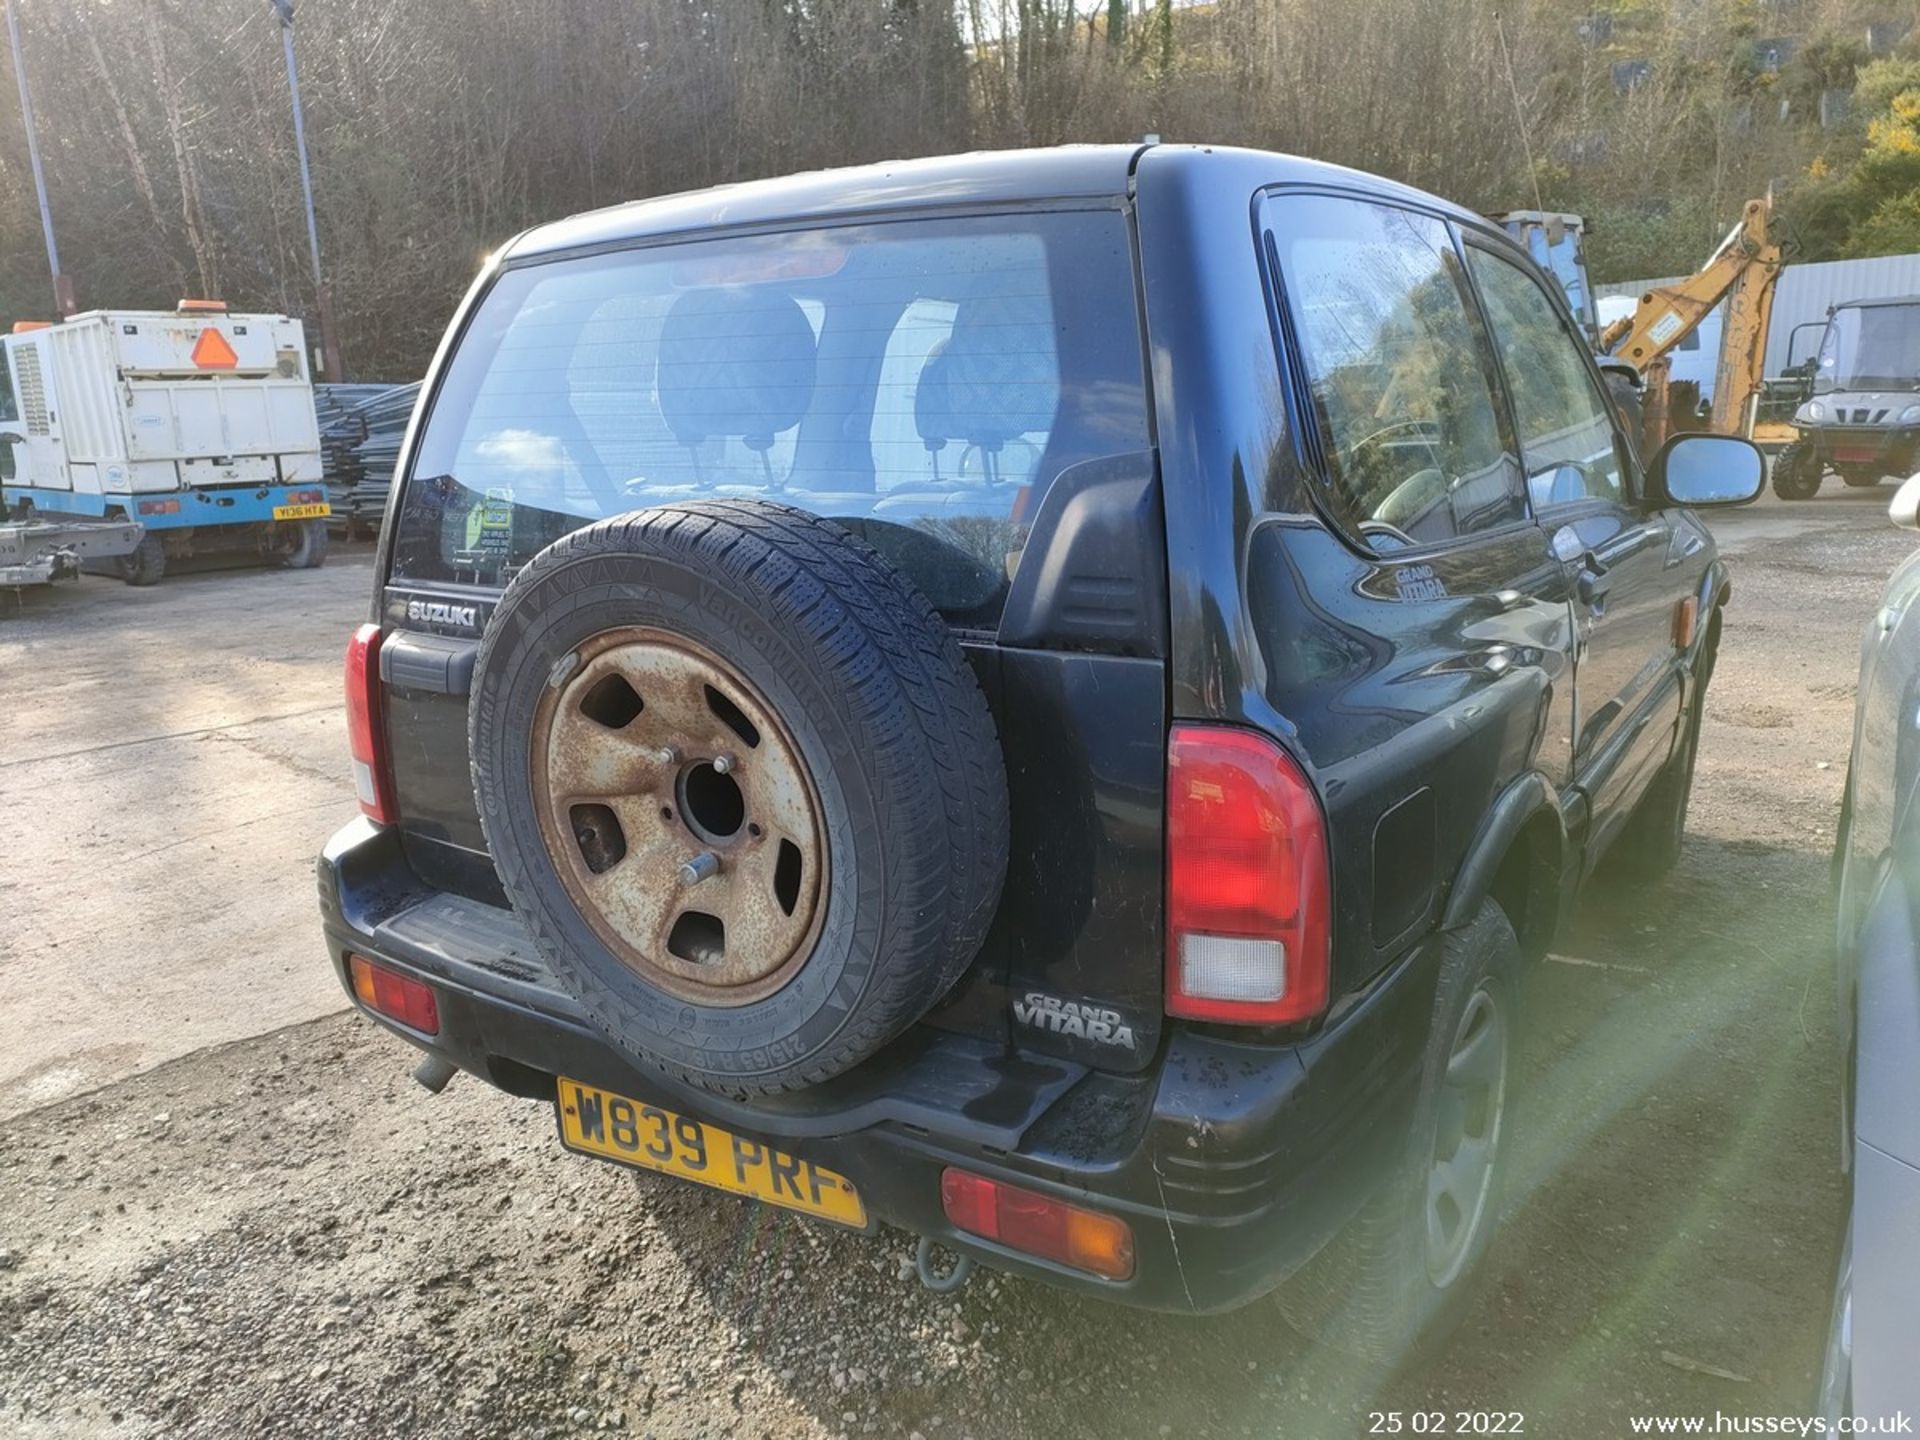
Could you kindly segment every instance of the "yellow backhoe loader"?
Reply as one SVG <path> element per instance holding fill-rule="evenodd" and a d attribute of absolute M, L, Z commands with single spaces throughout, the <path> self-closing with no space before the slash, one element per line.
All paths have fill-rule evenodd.
<path fill-rule="evenodd" d="M 1723 299 L 1726 303 L 1711 411 L 1711 430 L 1728 434 L 1750 434 L 1754 407 L 1761 391 L 1772 302 L 1782 262 L 1781 246 L 1770 234 L 1772 196 L 1745 203 L 1742 217 L 1700 270 L 1676 284 L 1654 288 L 1641 296 L 1633 313 L 1604 328 L 1599 337 L 1600 352 L 1636 366 L 1643 380 L 1643 441 L 1652 449 L 1664 440 L 1668 421 L 1667 356 Z"/>
<path fill-rule="evenodd" d="M 1782 264 L 1781 245 L 1771 237 L 1772 195 L 1745 203 L 1741 219 L 1698 272 L 1672 285 L 1657 287 L 1640 296 L 1633 312 L 1599 330 L 1595 342 L 1604 368 L 1623 362 L 1637 372 L 1641 383 L 1639 408 L 1642 446 L 1650 454 L 1665 440 L 1669 425 L 1668 356 L 1723 299 L 1726 303 L 1709 428 L 1723 434 L 1750 434 L 1755 403 L 1762 387 L 1767 336 L 1775 287 Z M 1497 219 L 1539 259 L 1554 256 L 1548 267 L 1560 280 L 1576 313 L 1592 330 L 1594 312 L 1583 259 L 1574 248 L 1584 229 L 1578 217 L 1514 211 Z"/>

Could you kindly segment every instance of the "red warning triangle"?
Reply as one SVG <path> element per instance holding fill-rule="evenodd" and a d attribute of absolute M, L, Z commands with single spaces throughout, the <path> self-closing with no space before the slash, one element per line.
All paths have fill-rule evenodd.
<path fill-rule="evenodd" d="M 199 368 L 236 368 L 238 361 L 238 356 L 222 333 L 214 327 L 202 331 L 191 353 L 192 362 Z"/>

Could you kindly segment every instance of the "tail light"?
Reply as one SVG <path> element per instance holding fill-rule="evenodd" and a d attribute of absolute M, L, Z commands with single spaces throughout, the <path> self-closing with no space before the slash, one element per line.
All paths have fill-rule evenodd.
<path fill-rule="evenodd" d="M 957 1228 L 1015 1249 L 1113 1280 L 1130 1279 L 1135 1267 L 1134 1244 L 1130 1228 L 1124 1220 L 1089 1210 L 1025 1189 L 950 1167 L 942 1175 L 943 1210 Z"/>
<path fill-rule="evenodd" d="M 361 809 L 370 818 L 382 824 L 392 824 L 399 818 L 385 755 L 379 661 L 382 633 L 379 626 L 368 622 L 357 629 L 349 643 L 346 659 L 346 692 L 349 737 L 355 787 Z"/>
<path fill-rule="evenodd" d="M 427 984 L 377 964 L 358 954 L 349 954 L 348 959 L 354 993 L 368 1008 L 428 1035 L 439 1034 L 439 1023 L 436 993 Z"/>
<path fill-rule="evenodd" d="M 1177 726 L 1170 736 L 1168 755 L 1167 920 L 1166 1013 L 1196 1019 L 1263 1025 L 1296 1023 L 1319 1015 L 1327 1004 L 1331 894 L 1324 818 L 1313 787 L 1297 763 L 1271 739 L 1248 731 L 1216 726 Z"/>

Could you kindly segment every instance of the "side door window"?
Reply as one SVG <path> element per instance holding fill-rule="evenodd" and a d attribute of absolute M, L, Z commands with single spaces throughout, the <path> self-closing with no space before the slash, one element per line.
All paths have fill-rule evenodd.
<path fill-rule="evenodd" d="M 1471 244 L 1467 251 L 1507 382 L 1531 491 L 1556 555 L 1565 560 L 1576 624 L 1573 774 L 1590 796 L 1593 819 L 1590 853 L 1599 854 L 1667 760 L 1680 715 L 1681 689 L 1674 675 L 1674 607 L 1691 585 L 1667 564 L 1672 530 L 1663 511 L 1644 512 L 1635 502 L 1629 456 L 1609 401 L 1582 341 L 1550 294 L 1526 267 Z"/>
<path fill-rule="evenodd" d="M 1496 367 L 1476 321 L 1457 250 L 1443 221 L 1392 206 L 1330 196 L 1286 195 L 1271 199 L 1265 207 L 1280 284 L 1318 424 L 1330 509 L 1372 549 L 1384 551 L 1442 542 L 1524 521 L 1528 509 L 1518 459 L 1502 430 Z"/>
<path fill-rule="evenodd" d="M 1577 338 L 1546 291 L 1522 268 L 1478 246 L 1468 245 L 1469 265 L 1485 306 L 1510 393 L 1532 504 L 1537 511 L 1582 501 L 1624 502 L 1627 489 L 1627 452 L 1613 425 L 1613 410 Z"/>

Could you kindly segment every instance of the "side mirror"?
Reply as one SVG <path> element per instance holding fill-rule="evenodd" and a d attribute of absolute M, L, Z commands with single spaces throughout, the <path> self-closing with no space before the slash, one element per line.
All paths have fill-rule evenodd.
<path fill-rule="evenodd" d="M 1745 438 L 1685 431 L 1668 439 L 1655 457 L 1648 473 L 1650 498 L 1656 503 L 1700 507 L 1737 505 L 1752 502 L 1762 491 L 1766 476 L 1766 461 L 1760 449 Z"/>
<path fill-rule="evenodd" d="M 1920 529 L 1920 474 L 1915 474 L 1906 479 L 1897 490 L 1889 508 L 1889 517 L 1895 525 L 1911 529 Z"/>
<path fill-rule="evenodd" d="M 0 445 L 9 445 L 22 444 L 26 442 L 26 437 L 16 432 L 0 431 Z"/>

